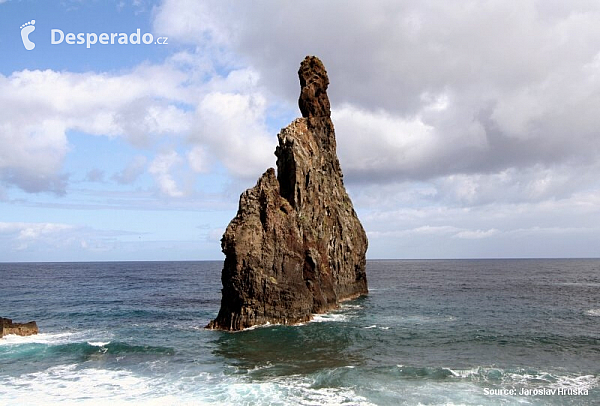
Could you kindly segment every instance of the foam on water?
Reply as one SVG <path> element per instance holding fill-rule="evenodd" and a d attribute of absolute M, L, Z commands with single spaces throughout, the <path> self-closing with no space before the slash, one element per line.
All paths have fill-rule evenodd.
<path fill-rule="evenodd" d="M 52 345 L 68 343 L 73 341 L 79 334 L 70 332 L 64 333 L 42 333 L 29 336 L 7 335 L 0 339 L 0 346 L 10 346 L 32 344 L 43 344 Z"/>
<path fill-rule="evenodd" d="M 591 309 L 585 312 L 585 314 L 589 316 L 598 317 L 600 317 L 600 309 Z"/>
<path fill-rule="evenodd" d="M 262 328 L 265 328 L 281 325 L 277 323 L 273 324 L 267 321 L 266 323 L 258 325 L 251 326 L 244 329 L 241 331 L 250 331 Z"/>
<path fill-rule="evenodd" d="M 373 405 L 350 388 L 313 387 L 314 381 L 308 377 L 300 375 L 273 378 L 262 381 L 251 381 L 241 378 L 204 374 L 175 381 L 141 376 L 129 371 L 94 368 L 82 368 L 78 365 L 73 364 L 53 367 L 41 372 L 27 374 L 14 378 L 4 379 L 0 376 L 0 397 L 8 404 L 29 404 L 34 393 L 36 403 L 49 405 L 62 404 L 102 405 L 109 401 L 112 405 L 127 404 L 219 404 L 264 404 L 329 405 L 352 404 Z"/>
<path fill-rule="evenodd" d="M 152 386 L 145 380 L 135 376 L 132 372 L 121 370 L 117 371 L 92 368 L 79 368 L 76 364 L 51 367 L 44 371 L 26 374 L 17 377 L 4 380 L 0 377 L 0 397 L 10 404 L 30 404 L 33 393 L 37 404 L 48 404 L 82 402 L 88 404 L 102 404 L 97 399 L 105 399 L 113 397 L 117 394 L 126 394 L 126 399 L 138 399 L 152 394 Z"/>
<path fill-rule="evenodd" d="M 96 342 L 88 341 L 87 343 L 92 346 L 99 347 L 103 347 L 111 343 L 109 342 L 111 341 L 103 342 Z"/>
<path fill-rule="evenodd" d="M 372 325 L 367 326 L 363 327 L 363 329 L 372 329 L 389 330 L 390 328 L 391 327 L 384 326 Z"/>
<path fill-rule="evenodd" d="M 320 323 L 325 322 L 345 322 L 349 320 L 350 316 L 346 314 L 340 313 L 327 313 L 325 314 L 318 314 L 314 315 L 310 322 Z"/>
<path fill-rule="evenodd" d="M 343 310 L 356 310 L 363 309 L 364 306 L 359 304 L 355 304 L 350 302 L 345 302 L 340 305 L 340 309 Z"/>
<path fill-rule="evenodd" d="M 495 383 L 504 386 L 518 386 L 535 387 L 542 386 L 548 388 L 557 388 L 582 389 L 589 390 L 599 386 L 600 382 L 600 377 L 592 375 L 560 375 L 542 371 L 528 370 L 519 369 L 515 370 L 505 370 L 494 368 L 477 367 L 477 368 L 459 370 L 461 369 L 441 368 L 450 372 L 453 377 L 479 383 Z"/>
<path fill-rule="evenodd" d="M 310 379 L 300 375 L 276 378 L 261 382 L 241 382 L 218 386 L 214 391 L 216 395 L 215 400 L 224 404 L 245 404 L 249 405 L 258 403 L 265 404 L 322 405 L 363 405 L 367 406 L 374 405 L 365 398 L 359 395 L 351 388 L 314 387 Z"/>
<path fill-rule="evenodd" d="M 333 311 L 328 313 L 318 314 L 313 315 L 313 317 L 310 322 L 322 323 L 323 322 L 347 322 L 351 319 L 357 316 L 356 312 L 361 309 L 363 309 L 362 305 L 349 302 L 345 302 L 341 304 L 339 309 Z"/>

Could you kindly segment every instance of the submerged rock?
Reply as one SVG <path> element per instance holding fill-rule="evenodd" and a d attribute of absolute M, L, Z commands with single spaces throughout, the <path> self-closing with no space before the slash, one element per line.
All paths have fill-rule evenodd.
<path fill-rule="evenodd" d="M 334 128 L 330 116 L 330 104 L 326 92 L 329 82 L 327 73 L 321 61 L 315 57 L 306 57 L 299 69 L 301 89 L 299 105 L 303 117 L 295 120 L 278 134 L 277 161 L 277 176 L 271 167 L 260 177 L 256 185 L 241 195 L 237 214 L 228 226 L 222 239 L 222 250 L 226 256 L 222 276 L 223 289 L 221 307 L 217 317 L 208 324 L 207 329 L 240 330 L 251 326 L 270 323 L 293 324 L 309 320 L 314 313 L 322 313 L 338 307 L 341 301 L 358 297 L 368 292 L 365 268 L 365 256 L 368 244 L 366 235 L 343 184 L 343 177 L 337 156 Z"/>
<path fill-rule="evenodd" d="M 10 319 L 0 317 L 0 338 L 4 337 L 2 336 L 13 334 L 23 336 L 28 336 L 38 334 L 38 328 L 36 322 L 32 321 L 27 323 L 15 323 Z"/>

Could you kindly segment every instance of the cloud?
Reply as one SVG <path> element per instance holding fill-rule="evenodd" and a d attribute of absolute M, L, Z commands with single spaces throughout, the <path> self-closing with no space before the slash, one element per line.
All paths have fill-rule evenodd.
<path fill-rule="evenodd" d="M 355 196 L 354 203 L 370 239 L 370 257 L 409 258 L 421 257 L 426 258 L 455 257 L 552 256 L 567 257 L 572 256 L 595 257 L 597 249 L 595 241 L 600 232 L 600 190 L 575 192 L 559 199 L 534 199 L 523 202 L 510 199 L 484 202 L 474 205 L 443 199 L 430 192 L 410 196 L 404 201 L 396 198 L 400 193 L 386 195 L 388 191 L 385 187 L 378 195 L 372 188 Z M 371 200 L 379 201 L 375 206 Z"/>
<path fill-rule="evenodd" d="M 147 158 L 143 155 L 139 155 L 134 157 L 132 161 L 121 171 L 113 175 L 112 179 L 121 184 L 126 185 L 131 184 L 137 180 L 144 172 L 146 167 L 147 162 Z"/>
<path fill-rule="evenodd" d="M 190 167 L 194 172 L 199 173 L 207 173 L 209 169 L 210 158 L 204 147 L 200 145 L 193 148 L 187 153 L 187 159 Z"/>
<path fill-rule="evenodd" d="M 422 112 L 412 117 L 403 118 L 382 110 L 374 112 L 362 109 L 346 104 L 333 111 L 332 117 L 336 126 L 340 158 L 347 175 L 352 181 L 375 182 L 399 181 L 408 179 L 417 180 L 429 179 L 450 172 L 463 171 L 470 165 L 477 164 L 482 154 L 487 154 L 489 149 L 483 128 L 475 122 L 462 134 L 445 133 L 427 122 L 424 117 L 439 101 L 435 101 L 430 105 L 425 106 Z M 465 161 L 465 156 L 471 158 Z"/>
<path fill-rule="evenodd" d="M 0 255 L 3 259 L 13 261 L 51 260 L 60 261 L 79 259 L 93 258 L 107 260 L 115 257 L 109 256 L 117 253 L 122 255 L 128 245 L 138 243 L 138 237 L 145 232 L 133 232 L 120 230 L 98 229 L 86 226 L 61 223 L 43 222 L 0 222 Z"/>
<path fill-rule="evenodd" d="M 36 223 L 14 222 L 0 222 L 0 241 L 4 240 L 11 244 L 14 249 L 20 251 L 29 248 L 31 244 L 36 244 L 40 243 L 49 244 L 58 239 L 67 232 L 74 229 L 72 225 L 57 223 Z"/>
<path fill-rule="evenodd" d="M 91 170 L 86 174 L 85 180 L 91 182 L 103 182 L 105 174 L 104 171 L 97 168 L 95 168 Z"/>
<path fill-rule="evenodd" d="M 148 144 L 153 136 L 185 132 L 188 128 L 184 111 L 175 106 L 176 103 L 185 103 L 187 95 L 180 85 L 186 77 L 165 65 L 161 67 L 141 66 L 126 74 L 111 76 L 107 74 L 57 72 L 49 70 L 15 72 L 8 77 L 0 75 L 0 141 L 4 147 L 0 150 L 0 181 L 8 185 L 14 185 L 28 192 L 50 191 L 60 194 L 65 194 L 67 176 L 61 173 L 63 160 L 69 151 L 67 131 L 74 130 L 94 135 L 123 136 L 135 145 Z"/>
<path fill-rule="evenodd" d="M 272 166 L 275 134 L 267 129 L 268 105 L 262 89 L 257 86 L 258 74 L 249 68 L 237 68 L 218 73 L 214 67 L 214 61 L 207 62 L 205 56 L 180 51 L 159 65 L 142 64 L 128 72 L 116 74 L 98 73 L 81 73 L 23 70 L 0 78 L 0 141 L 5 146 L 0 152 L 0 182 L 31 192 L 49 191 L 59 194 L 65 194 L 68 176 L 62 173 L 62 165 L 66 156 L 70 151 L 67 135 L 69 131 L 77 131 L 93 136 L 122 137 L 137 149 L 152 151 L 166 139 L 188 149 L 187 156 L 191 171 L 204 174 L 217 161 L 236 177 L 256 177 L 268 166 Z M 129 183 L 142 165 L 138 162 L 125 173 L 117 174 L 114 179 L 120 183 Z"/>
<path fill-rule="evenodd" d="M 215 242 L 219 242 L 223 236 L 225 231 L 225 228 L 212 228 L 214 229 L 210 229 L 206 236 L 207 241 Z"/>
<path fill-rule="evenodd" d="M 332 82 L 329 89 L 337 132 L 340 157 L 349 181 L 396 182 L 403 180 L 428 180 L 455 174 L 498 174 L 510 169 L 556 171 L 556 165 L 575 164 L 584 169 L 600 155 L 600 138 L 596 137 L 600 84 L 600 54 L 596 45 L 600 40 L 600 5 L 584 3 L 569 7 L 549 2 L 524 1 L 518 7 L 503 1 L 490 1 L 475 7 L 457 7 L 450 3 L 411 1 L 355 2 L 333 1 L 285 2 L 265 1 L 258 4 L 166 0 L 157 11 L 155 28 L 175 27 L 172 38 L 202 46 L 211 40 L 236 53 L 259 73 L 259 85 L 293 105 L 298 95 L 297 81 L 288 74 L 296 71 L 300 60 L 307 54 L 319 54 L 327 67 Z"/>
<path fill-rule="evenodd" d="M 488 230 L 467 230 L 459 232 L 453 236 L 456 238 L 465 239 L 478 239 L 487 238 L 492 236 L 498 233 L 498 229 L 490 229 Z"/>
<path fill-rule="evenodd" d="M 20 240 L 34 240 L 40 237 L 61 232 L 65 230 L 73 229 L 72 225 L 57 223 L 34 223 L 12 222 L 14 223 L 6 222 L 0 222 L 0 234 L 16 234 L 16 238 Z"/>
<path fill-rule="evenodd" d="M 162 196 L 175 197 L 184 208 L 198 177 L 218 178 L 220 184 L 235 184 L 232 201 L 237 200 L 237 185 L 255 178 L 274 162 L 275 134 L 296 106 L 299 89 L 294 73 L 305 54 L 316 54 L 325 62 L 331 81 L 329 90 L 344 180 L 372 240 L 371 251 L 386 256 L 486 254 L 524 250 L 528 246 L 542 246 L 561 232 L 574 237 L 571 246 L 579 253 L 591 252 L 600 219 L 600 139 L 597 135 L 600 86 L 600 25 L 600 6 L 592 2 L 563 3 L 528 0 L 515 4 L 498 0 L 456 6 L 450 2 L 416 1 L 347 2 L 342 0 L 297 2 L 263 1 L 257 4 L 226 1 L 163 0 L 153 11 L 153 33 L 167 36 L 180 49 L 160 64 L 145 63 L 122 72 L 20 71 L 0 78 L 0 187 L 6 200 L 14 187 L 30 192 L 66 193 L 70 179 L 62 166 L 71 151 L 68 136 L 70 130 L 101 137 L 122 137 L 136 149 L 138 156 L 109 179 L 130 186 L 148 170 Z"/>
<path fill-rule="evenodd" d="M 157 183 L 162 194 L 171 197 L 180 197 L 184 196 L 184 192 L 178 186 L 171 173 L 173 167 L 181 163 L 182 161 L 181 157 L 174 151 L 170 151 L 159 154 L 149 165 L 149 173 L 153 175 Z"/>
<path fill-rule="evenodd" d="M 229 34 L 227 29 L 222 29 L 222 21 L 216 20 L 213 11 L 214 9 L 209 2 L 202 2 L 191 0 L 180 0 L 178 1 L 165 1 L 157 8 L 154 23 L 154 30 L 158 33 L 165 33 L 181 41 L 192 43 L 202 42 L 203 43 L 213 42 L 217 45 L 227 43 L 229 39 Z"/>
<path fill-rule="evenodd" d="M 197 107 L 195 128 L 198 130 L 192 135 L 191 142 L 197 144 L 205 144 L 215 157 L 236 176 L 253 178 L 259 176 L 268 166 L 272 166 L 274 162 L 273 153 L 276 143 L 275 134 L 269 134 L 265 122 L 266 99 L 258 92 L 248 94 L 216 91 L 205 95 Z M 201 150 L 195 149 L 192 156 L 194 165 L 198 164 L 199 155 Z"/>

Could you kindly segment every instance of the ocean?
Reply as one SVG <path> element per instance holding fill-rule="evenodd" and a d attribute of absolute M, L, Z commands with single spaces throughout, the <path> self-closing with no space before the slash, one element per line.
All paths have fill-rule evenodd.
<path fill-rule="evenodd" d="M 600 260 L 591 259 L 545 260 L 368 260 L 369 295 L 343 304 L 340 309 L 298 326 L 271 325 L 234 333 L 204 330 L 204 326 L 218 314 L 220 299 L 221 262 L 0 263 L 0 315 L 21 322 L 36 320 L 41 334 L 29 337 L 8 336 L 0 339 L 0 405 L 105 404 L 186 405 L 600 405 Z"/>

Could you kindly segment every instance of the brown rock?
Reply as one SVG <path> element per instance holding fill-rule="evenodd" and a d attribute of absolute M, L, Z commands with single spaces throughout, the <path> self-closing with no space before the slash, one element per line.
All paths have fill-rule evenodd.
<path fill-rule="evenodd" d="M 11 319 L 4 318 L 0 317 L 0 339 L 5 335 L 13 334 L 23 336 L 28 336 L 38 334 L 38 328 L 36 322 L 32 321 L 27 323 L 13 323 Z"/>
<path fill-rule="evenodd" d="M 222 274 L 223 286 L 221 308 L 216 319 L 210 322 L 207 328 L 227 330 L 239 330 L 255 325 L 270 323 L 293 324 L 309 320 L 314 313 L 322 313 L 338 307 L 341 301 L 368 293 L 365 269 L 366 260 L 367 238 L 343 184 L 342 174 L 337 156 L 334 128 L 330 118 L 330 106 L 326 91 L 329 81 L 323 63 L 317 57 L 306 57 L 299 70 L 301 89 L 299 104 L 303 117 L 294 121 L 278 134 L 279 145 L 276 149 L 277 173 L 271 167 L 262 175 L 255 186 L 241 195 L 237 214 L 228 226 L 222 239 L 222 249 L 226 257 Z"/>

